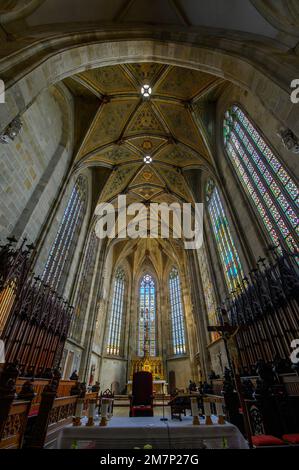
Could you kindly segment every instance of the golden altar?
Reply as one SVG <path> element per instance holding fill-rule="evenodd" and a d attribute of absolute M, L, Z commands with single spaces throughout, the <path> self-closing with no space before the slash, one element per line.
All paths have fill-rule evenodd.
<path fill-rule="evenodd" d="M 153 387 L 154 393 L 162 394 L 167 392 L 166 386 L 164 389 L 164 385 L 167 385 L 165 380 L 164 373 L 163 362 L 162 357 L 158 356 L 146 356 L 140 357 L 136 357 L 132 358 L 131 362 L 130 373 L 130 379 L 127 384 L 128 390 L 128 394 L 130 394 L 132 389 L 132 385 L 133 375 L 135 372 L 144 371 L 151 372 L 153 377 Z"/>

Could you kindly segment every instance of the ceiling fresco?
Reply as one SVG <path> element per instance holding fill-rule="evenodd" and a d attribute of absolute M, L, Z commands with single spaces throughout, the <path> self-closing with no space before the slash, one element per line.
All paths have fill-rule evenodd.
<path fill-rule="evenodd" d="M 105 67 L 86 71 L 68 78 L 64 82 L 76 97 L 94 97 L 95 109 L 89 128 L 83 137 L 76 156 L 76 168 L 89 167 L 107 167 L 113 170 L 100 196 L 100 201 L 111 201 L 117 194 L 127 192 L 142 200 L 151 200 L 156 197 L 163 198 L 170 194 L 179 199 L 188 201 L 192 199 L 183 171 L 189 168 L 200 168 L 213 165 L 213 114 L 210 109 L 217 96 L 217 90 L 223 90 L 227 84 L 224 80 L 206 73 L 158 63 L 132 63 Z M 151 85 L 152 93 L 146 100 L 141 93 L 141 87 L 145 84 Z M 148 155 L 152 158 L 152 163 L 144 166 L 143 158 Z"/>

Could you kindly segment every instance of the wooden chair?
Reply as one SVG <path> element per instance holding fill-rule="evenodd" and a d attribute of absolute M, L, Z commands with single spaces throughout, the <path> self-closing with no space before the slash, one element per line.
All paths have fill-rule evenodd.
<path fill-rule="evenodd" d="M 273 435 L 266 432 L 263 416 L 262 412 L 259 405 L 257 401 L 251 400 L 245 400 L 245 405 L 247 409 L 249 420 L 251 435 L 251 440 L 254 447 L 273 447 L 286 445 L 286 443 L 281 439 Z"/>
<path fill-rule="evenodd" d="M 133 376 L 132 393 L 130 397 L 130 417 L 145 416 L 153 416 L 153 380 L 151 372 L 141 371 L 139 372 L 135 372 Z"/>
<path fill-rule="evenodd" d="M 191 409 L 191 404 L 190 397 L 186 397 L 181 395 L 178 395 L 171 399 L 168 404 L 171 408 L 171 418 L 174 419 L 179 419 L 181 422 L 182 418 L 181 415 L 187 416 L 186 415 L 186 411 L 187 409 Z"/>

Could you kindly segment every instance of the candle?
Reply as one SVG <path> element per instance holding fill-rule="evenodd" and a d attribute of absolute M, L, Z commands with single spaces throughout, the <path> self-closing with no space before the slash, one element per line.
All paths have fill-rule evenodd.
<path fill-rule="evenodd" d="M 75 413 L 75 417 L 77 418 L 81 418 L 83 414 L 83 400 L 79 399 L 78 400 L 76 406 Z"/>
<path fill-rule="evenodd" d="M 193 418 L 193 425 L 198 425 L 200 424 L 198 414 L 198 404 L 197 397 L 191 397 L 191 410 Z"/>
<path fill-rule="evenodd" d="M 222 402 L 217 400 L 216 403 L 216 412 L 217 416 L 223 415 L 222 406 Z"/>
<path fill-rule="evenodd" d="M 223 411 L 222 401 L 220 400 L 216 402 L 216 409 L 218 417 L 218 424 L 225 424 L 225 421 Z"/>
<path fill-rule="evenodd" d="M 107 416 L 108 420 L 110 420 L 112 416 L 112 409 L 113 399 L 109 398 L 109 400 L 108 398 L 109 402 L 107 406 Z"/>
<path fill-rule="evenodd" d="M 109 404 L 109 399 L 107 399 L 103 398 L 101 402 L 101 417 L 100 426 L 106 426 L 107 424 L 107 408 Z"/>
<path fill-rule="evenodd" d="M 205 398 L 204 400 L 205 404 L 205 412 L 206 420 L 205 424 L 208 425 L 212 425 L 213 423 L 211 417 L 210 399 L 209 398 Z"/>
<path fill-rule="evenodd" d="M 109 399 L 107 399 L 103 398 L 101 404 L 101 416 L 105 418 L 107 418 L 107 414 L 109 402 Z"/>
<path fill-rule="evenodd" d="M 196 397 L 192 397 L 191 400 L 191 408 L 192 416 L 198 416 L 199 412 L 198 414 L 198 402 Z"/>
<path fill-rule="evenodd" d="M 95 400 L 90 400 L 89 405 L 88 412 L 88 416 L 89 418 L 93 418 L 94 416 L 95 408 L 95 404 L 96 406 Z"/>

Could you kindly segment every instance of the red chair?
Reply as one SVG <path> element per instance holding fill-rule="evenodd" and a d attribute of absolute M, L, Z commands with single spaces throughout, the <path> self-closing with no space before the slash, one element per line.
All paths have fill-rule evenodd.
<path fill-rule="evenodd" d="M 268 434 L 266 434 L 263 420 L 263 416 L 259 407 L 257 403 L 253 400 L 244 399 L 244 402 L 246 406 L 249 419 L 250 428 L 251 432 L 251 440 L 254 447 L 263 447 L 282 446 L 287 444 L 283 440 L 275 436 Z"/>
<path fill-rule="evenodd" d="M 283 440 L 288 443 L 294 445 L 299 445 L 299 433 L 295 433 L 291 434 L 284 434 L 282 437 Z"/>
<path fill-rule="evenodd" d="M 153 380 L 151 372 L 141 371 L 139 372 L 135 372 L 133 376 L 132 393 L 130 397 L 130 417 L 141 417 L 145 416 L 149 417 L 153 416 Z"/>

